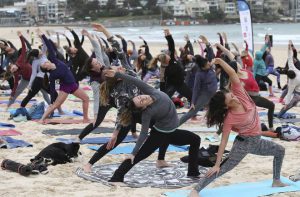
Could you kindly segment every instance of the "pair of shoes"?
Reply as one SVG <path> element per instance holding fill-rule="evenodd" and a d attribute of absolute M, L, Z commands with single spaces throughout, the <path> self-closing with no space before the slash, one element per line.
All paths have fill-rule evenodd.
<path fill-rule="evenodd" d="M 20 114 L 12 119 L 16 122 L 27 122 L 27 117 Z"/>

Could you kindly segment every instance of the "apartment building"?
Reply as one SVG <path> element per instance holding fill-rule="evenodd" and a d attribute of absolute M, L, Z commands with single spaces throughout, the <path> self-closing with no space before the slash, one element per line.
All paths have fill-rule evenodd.
<path fill-rule="evenodd" d="M 209 13 L 209 6 L 206 1 L 205 3 L 203 0 L 196 0 L 192 1 L 188 1 L 186 4 L 186 13 L 187 15 L 193 17 L 191 18 L 196 18 L 202 16 L 206 13 Z"/>

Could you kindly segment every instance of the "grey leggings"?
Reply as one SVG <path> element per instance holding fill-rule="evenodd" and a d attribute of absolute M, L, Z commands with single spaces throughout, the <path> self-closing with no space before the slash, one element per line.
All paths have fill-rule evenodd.
<path fill-rule="evenodd" d="M 220 171 L 218 176 L 221 176 L 227 172 L 231 170 L 240 163 L 243 158 L 248 154 L 252 154 L 264 156 L 274 156 L 273 165 L 273 180 L 280 180 L 280 174 L 283 160 L 285 153 L 285 149 L 284 147 L 273 142 L 268 140 L 261 139 L 261 136 L 247 137 L 237 136 L 235 140 L 232 148 L 227 160 L 221 164 Z M 195 186 L 195 190 L 200 191 L 215 179 L 217 178 L 217 175 L 213 175 L 210 177 L 201 179 L 199 183 Z"/>
<path fill-rule="evenodd" d="M 201 92 L 199 97 L 197 99 L 195 104 L 195 109 L 190 110 L 180 118 L 180 122 L 179 125 L 181 125 L 191 118 L 196 115 L 198 111 L 204 107 L 206 105 L 207 105 L 211 98 L 215 93 L 216 92 L 210 92 L 206 91 L 208 92 Z"/>
<path fill-rule="evenodd" d="M 24 80 L 22 77 L 19 82 L 18 86 L 14 95 L 12 98 L 12 99 L 9 100 L 8 107 L 13 104 L 19 95 L 22 94 L 22 93 L 26 88 L 28 86 L 29 82 L 28 80 Z M 49 101 L 49 97 L 48 94 L 45 90 L 41 89 L 41 91 L 45 100 L 47 101 L 47 98 Z"/>
<path fill-rule="evenodd" d="M 297 105 L 297 104 L 300 100 L 300 93 L 298 92 L 294 92 L 293 98 L 291 100 L 287 105 L 282 108 L 278 115 L 279 118 L 281 118 L 288 110 Z"/>
<path fill-rule="evenodd" d="M 99 105 L 100 89 L 99 89 L 100 87 L 100 83 L 96 81 L 92 81 L 94 82 L 91 82 L 91 86 L 93 91 L 93 96 L 94 100 L 93 105 L 94 115 L 98 113 Z M 95 116 L 94 118 L 96 118 Z"/>

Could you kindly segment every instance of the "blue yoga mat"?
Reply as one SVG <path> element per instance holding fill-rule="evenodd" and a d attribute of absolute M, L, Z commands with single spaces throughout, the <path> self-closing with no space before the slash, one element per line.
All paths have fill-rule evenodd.
<path fill-rule="evenodd" d="M 109 137 L 94 137 L 90 138 L 85 138 L 79 143 L 84 144 L 104 144 L 108 142 L 111 138 Z M 127 137 L 121 142 L 124 143 L 136 142 L 137 139 L 133 137 L 130 134 L 129 136 L 125 136 Z M 67 143 L 71 143 L 71 140 L 66 138 L 57 138 L 56 140 Z"/>
<path fill-rule="evenodd" d="M 0 138 L 6 142 L 6 143 L 1 145 L 1 148 L 6 148 L 11 149 L 21 147 L 32 147 L 33 145 L 25 141 L 21 140 L 14 139 L 10 137 L 2 137 Z"/>
<path fill-rule="evenodd" d="M 281 176 L 281 180 L 285 183 L 289 184 L 291 186 L 285 187 L 279 187 L 275 188 L 271 187 L 272 181 L 273 180 L 266 180 L 258 182 L 248 183 L 233 184 L 233 185 L 219 187 L 213 188 L 205 189 L 200 192 L 201 197 L 234 197 L 238 196 L 247 197 L 256 197 L 274 194 L 279 193 L 291 192 L 300 191 L 300 181 L 298 182 L 293 182 L 286 178 L 282 177 Z M 177 190 L 179 191 L 171 192 L 167 192 L 163 194 L 167 196 L 168 197 L 187 197 L 190 191 L 186 190 Z"/>
<path fill-rule="evenodd" d="M 0 122 L 0 127 L 11 128 L 15 128 L 15 125 L 7 123 Z"/>
<path fill-rule="evenodd" d="M 77 110 L 73 110 L 73 112 L 71 113 L 81 116 L 83 116 L 83 112 Z"/>
<path fill-rule="evenodd" d="M 132 153 L 132 151 L 135 146 L 135 144 L 126 144 L 128 145 L 120 146 L 119 146 L 109 152 L 108 154 L 128 154 Z M 169 145 L 167 151 L 172 152 L 181 152 L 188 151 L 189 146 L 179 146 Z M 99 148 L 99 146 L 88 146 L 89 149 L 94 150 L 98 150 Z M 157 149 L 156 151 L 158 151 Z"/>
<path fill-rule="evenodd" d="M 208 140 L 209 142 L 213 142 L 212 143 L 221 141 L 221 135 L 219 139 L 212 135 L 208 135 L 210 136 L 205 137 L 205 140 Z M 230 134 L 228 141 L 231 142 L 233 142 L 235 139 L 237 135 L 238 134 Z M 272 138 L 263 136 L 260 137 L 263 139 L 268 140 L 272 140 Z"/>
<path fill-rule="evenodd" d="M 66 116 L 71 117 L 69 116 L 74 117 L 80 117 L 84 115 L 77 114 L 73 112 L 75 111 L 71 112 L 67 111 L 64 110 L 64 114 L 62 115 L 58 113 L 60 112 L 54 112 L 53 118 L 54 117 L 62 117 Z"/>

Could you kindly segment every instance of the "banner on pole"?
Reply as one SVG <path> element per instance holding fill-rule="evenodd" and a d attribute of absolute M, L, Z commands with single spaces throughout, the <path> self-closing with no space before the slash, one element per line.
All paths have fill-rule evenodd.
<path fill-rule="evenodd" d="M 250 8 L 249 4 L 244 0 L 238 0 L 237 3 L 238 3 L 238 7 L 240 19 L 240 21 L 242 32 L 243 40 L 245 40 L 248 44 L 249 50 L 253 55 L 254 48 L 253 29 L 252 24 L 252 20 Z"/>

